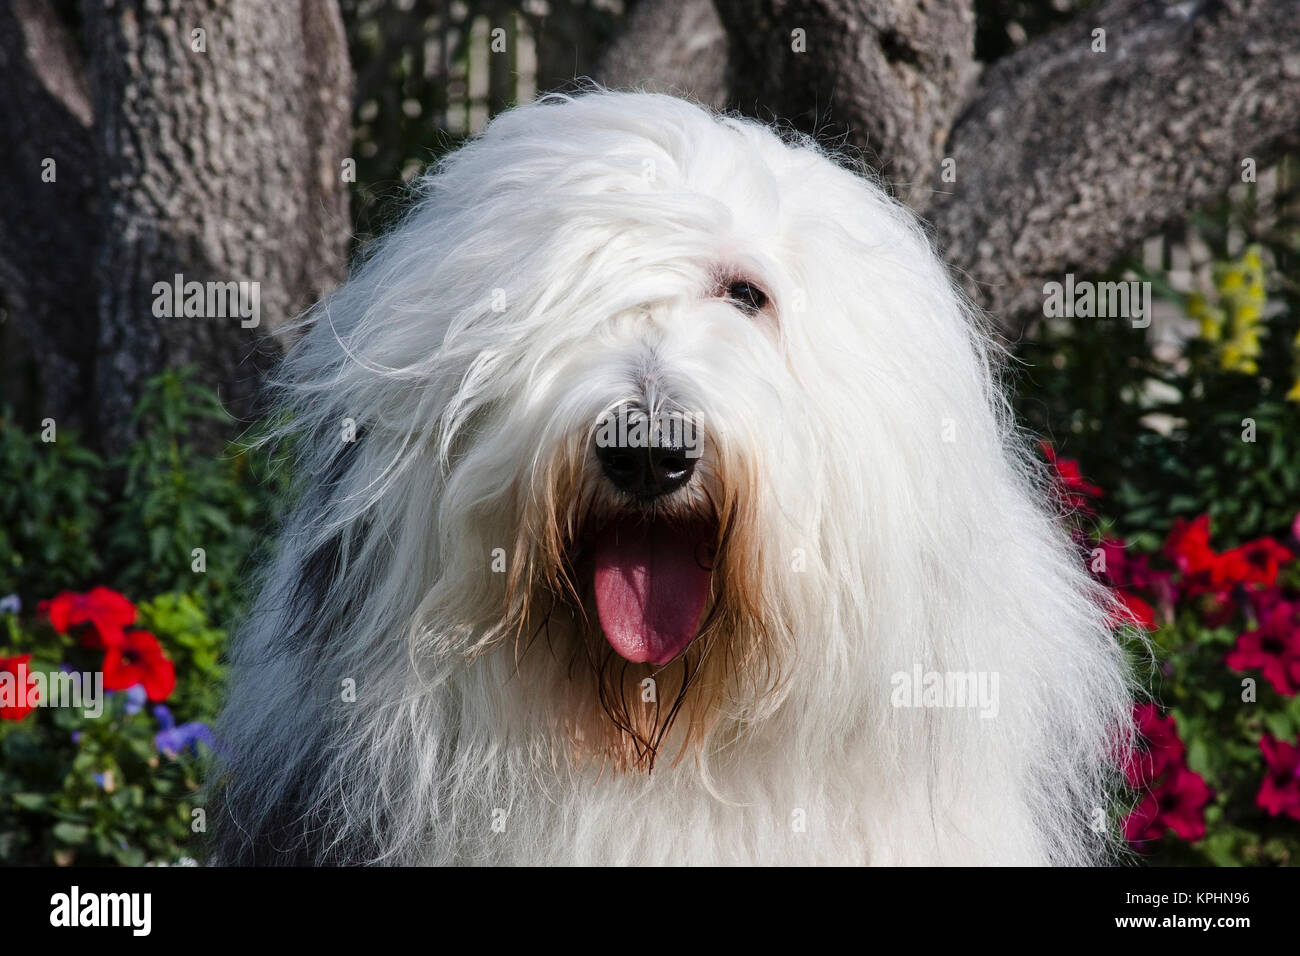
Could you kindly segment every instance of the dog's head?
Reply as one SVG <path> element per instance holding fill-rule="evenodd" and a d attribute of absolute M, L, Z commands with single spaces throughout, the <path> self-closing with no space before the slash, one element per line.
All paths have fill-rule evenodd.
<path fill-rule="evenodd" d="M 701 740 L 724 720 L 734 726 L 772 714 L 810 668 L 824 694 L 874 639 L 862 634 L 861 610 L 872 603 L 906 629 L 909 609 L 890 608 L 889 574 L 926 575 L 927 560 L 971 532 L 942 490 L 978 503 L 979 467 L 999 444 L 981 342 L 915 222 L 877 187 L 805 142 L 665 96 L 596 93 L 552 99 L 505 114 L 421 180 L 419 204 L 343 289 L 321 307 L 294 361 L 320 405 L 302 402 L 324 444 L 322 508 L 345 543 L 329 559 L 392 569 L 374 576 L 371 615 L 412 621 L 416 658 L 435 671 L 508 661 L 519 720 L 551 720 L 576 751 L 648 768 L 674 728 L 683 743 Z M 355 421 L 356 442 L 333 440 L 343 419 Z M 419 607 L 404 607 L 403 588 L 418 595 Z"/>

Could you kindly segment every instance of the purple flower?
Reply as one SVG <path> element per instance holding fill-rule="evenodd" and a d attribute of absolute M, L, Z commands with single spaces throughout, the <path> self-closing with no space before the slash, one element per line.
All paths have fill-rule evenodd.
<path fill-rule="evenodd" d="M 124 691 L 108 691 L 108 697 L 113 698 L 120 694 L 125 694 L 125 714 L 132 715 L 141 713 L 147 700 L 147 692 L 142 684 L 137 684 Z"/>
<path fill-rule="evenodd" d="M 187 750 L 197 756 L 198 752 L 197 743 L 202 742 L 211 749 L 215 749 L 215 741 L 210 729 L 207 725 L 201 722 L 190 722 L 177 726 L 173 715 L 168 707 L 160 704 L 152 708 L 162 730 L 155 737 L 155 745 L 158 751 L 174 758 Z"/>
<path fill-rule="evenodd" d="M 164 729 L 155 736 L 155 744 L 159 752 L 174 757 L 188 750 L 192 754 L 197 756 L 198 751 L 197 743 L 202 742 L 210 748 L 213 748 L 213 738 L 210 730 L 205 723 L 195 721 Z"/>
<path fill-rule="evenodd" d="M 10 594 L 0 599 L 0 614 L 7 613 L 16 615 L 20 613 L 21 609 L 21 600 L 17 594 Z"/>
<path fill-rule="evenodd" d="M 153 713 L 163 731 L 172 730 L 176 726 L 174 718 L 169 708 L 166 705 L 160 704 L 153 707 Z"/>

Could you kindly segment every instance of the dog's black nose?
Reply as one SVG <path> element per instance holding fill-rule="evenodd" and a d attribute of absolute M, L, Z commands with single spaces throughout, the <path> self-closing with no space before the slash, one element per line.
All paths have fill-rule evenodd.
<path fill-rule="evenodd" d="M 686 484 L 692 477 L 697 459 L 688 455 L 686 449 L 681 447 L 653 447 L 618 445 L 603 447 L 597 445 L 596 454 L 605 475 L 619 489 L 642 498 L 652 498 L 671 493 Z"/>

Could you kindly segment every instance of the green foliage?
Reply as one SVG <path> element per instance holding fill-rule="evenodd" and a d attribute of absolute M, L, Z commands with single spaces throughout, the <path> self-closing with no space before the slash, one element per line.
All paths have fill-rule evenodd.
<path fill-rule="evenodd" d="M 193 440 L 195 426 L 206 420 L 228 421 L 215 396 L 193 383 L 188 370 L 168 371 L 149 382 L 134 417 L 140 437 L 120 456 L 107 463 L 80 444 L 76 434 L 59 430 L 56 441 L 46 442 L 0 413 L 0 596 L 16 592 L 27 607 L 62 590 L 76 590 L 107 582 L 130 595 L 188 591 L 217 621 L 230 622 L 239 612 L 246 576 L 289 484 L 286 470 L 271 465 L 257 449 L 257 435 L 232 444 L 217 458 L 202 452 Z M 195 571 L 195 548 L 203 549 L 204 571 Z M 106 509 L 111 489 L 117 504 Z"/>
<path fill-rule="evenodd" d="M 102 567 L 101 553 L 94 543 L 101 525 L 101 511 L 105 498 L 103 487 L 104 465 L 96 455 L 80 446 L 74 433 L 56 432 L 52 442 L 42 441 L 39 433 L 30 433 L 16 426 L 7 411 L 0 411 L 0 596 L 15 592 L 29 600 L 91 580 Z"/>
<path fill-rule="evenodd" d="M 1168 588 L 1135 586 L 1127 590 L 1155 606 L 1159 626 L 1152 634 L 1154 657 L 1143 670 L 1153 699 L 1172 716 L 1186 751 L 1186 766 L 1209 785 L 1204 837 L 1188 842 L 1171 831 L 1144 849 L 1150 864 L 1239 865 L 1300 863 L 1300 820 L 1268 814 L 1255 800 L 1269 771 L 1259 743 L 1266 734 L 1293 745 L 1300 739 L 1300 695 L 1283 695 L 1255 669 L 1234 671 L 1225 660 L 1243 634 L 1260 627 L 1259 604 L 1266 598 L 1294 601 L 1300 593 L 1300 561 L 1284 562 L 1276 583 L 1228 586 L 1215 593 L 1200 593 L 1160 552 L 1177 520 L 1209 515 L 1215 553 L 1266 537 L 1300 555 L 1290 529 L 1300 510 L 1300 291 L 1295 280 L 1300 231 L 1288 167 L 1282 167 L 1274 208 L 1260 210 L 1251 192 L 1243 203 L 1224 202 L 1195 220 L 1201 238 L 1216 254 L 1210 282 L 1190 294 L 1174 291 L 1165 272 L 1132 267 L 1160 299 L 1177 307 L 1185 340 L 1175 344 L 1123 319 L 1081 319 L 1044 325 L 1018 351 L 1016 407 L 1027 428 L 1050 439 L 1061 455 L 1077 461 L 1087 479 L 1105 490 L 1096 504 L 1098 516 L 1082 529 L 1091 548 L 1105 538 L 1126 540 L 1129 554 L 1167 578 Z M 1288 653 L 1300 656 L 1300 621 L 1293 621 Z"/>
<path fill-rule="evenodd" d="M 279 498 L 287 493 L 287 471 L 265 465 L 254 438 L 215 457 L 200 452 L 190 438 L 201 421 L 224 417 L 214 397 L 195 386 L 184 372 L 167 372 L 151 381 L 134 417 L 141 437 L 121 456 L 106 463 L 80 446 L 75 435 L 62 432 L 49 444 L 0 417 L 0 598 L 15 592 L 22 600 L 23 614 L 0 614 L 0 657 L 32 654 L 29 670 L 49 674 L 65 666 L 82 673 L 105 670 L 105 649 L 86 646 L 78 635 L 56 633 L 37 611 L 37 603 L 64 591 L 83 592 L 102 584 L 129 595 L 156 595 L 138 606 L 133 628 L 152 633 L 175 668 L 176 687 L 165 702 L 170 715 L 155 712 L 153 703 L 129 709 L 127 693 L 110 693 L 102 716 L 88 716 L 82 708 L 39 707 L 19 719 L 0 719 L 0 863 L 125 864 L 176 862 L 194 854 L 198 836 L 191 827 L 203 758 L 187 749 L 179 754 L 161 753 L 155 739 L 165 721 L 211 723 L 218 710 L 223 678 L 224 624 L 237 617 L 247 596 L 247 572 L 266 543 Z M 206 570 L 194 570 L 194 548 L 204 549 Z M 109 489 L 120 489 L 115 507 L 105 513 Z"/>
<path fill-rule="evenodd" d="M 1266 733 L 1286 741 L 1295 741 L 1300 732 L 1300 696 L 1285 697 L 1252 672 L 1257 701 L 1243 701 L 1243 676 L 1226 667 L 1223 660 L 1247 625 L 1238 618 L 1229 626 L 1210 627 L 1196 607 L 1180 609 L 1174 619 L 1152 634 L 1159 665 L 1151 683 L 1154 697 L 1170 708 L 1187 749 L 1187 766 L 1204 777 L 1214 793 L 1205 810 L 1206 837 L 1192 845 L 1168 835 L 1149 856 L 1151 864 L 1207 865 L 1300 865 L 1300 822 L 1284 817 L 1271 817 L 1256 805 L 1255 798 L 1267 771 L 1258 743 Z M 1293 590 L 1300 586 L 1300 571 L 1293 565 L 1284 586 Z"/>
<path fill-rule="evenodd" d="M 1210 513 L 1217 533 L 1230 544 L 1267 535 L 1285 537 L 1300 501 L 1300 404 L 1287 396 L 1296 378 L 1295 336 L 1300 328 L 1300 298 L 1275 269 L 1275 312 L 1266 320 L 1257 372 L 1224 367 L 1222 343 L 1194 337 L 1181 353 L 1162 360 L 1154 357 L 1146 332 L 1121 319 L 1075 320 L 1069 327 L 1050 327 L 1022 347 L 1018 410 L 1031 430 L 1050 437 L 1063 453 L 1082 462 L 1091 479 L 1108 491 L 1102 510 L 1114 523 L 1115 533 L 1148 550 L 1157 546 L 1176 519 Z M 1191 297 L 1175 295 L 1156 277 L 1153 287 L 1186 310 Z"/>
<path fill-rule="evenodd" d="M 192 828 L 203 758 L 186 752 L 175 756 L 160 753 L 154 741 L 160 727 L 150 705 L 130 714 L 126 693 L 109 693 L 101 716 L 88 715 L 86 708 L 39 707 L 20 720 L 0 720 L 0 860 L 7 864 L 139 865 L 148 862 L 178 862 L 191 855 L 198 837 Z M 219 671 L 214 656 L 224 641 L 224 633 L 210 627 L 192 599 L 182 595 L 164 595 L 142 608 L 142 622 L 151 625 L 166 654 L 176 662 L 179 682 L 168 703 L 180 721 L 213 719 Z M 0 656 L 17 651 L 35 652 L 29 669 L 49 674 L 65 664 L 80 672 L 94 672 L 102 668 L 102 654 L 37 623 L 23 630 L 15 616 L 5 614 Z"/>
<path fill-rule="evenodd" d="M 117 465 L 126 482 L 107 536 L 107 550 L 117 586 L 128 593 L 155 593 L 163 591 L 193 591 L 220 620 L 228 620 L 238 610 L 239 592 L 251 550 L 266 530 L 267 515 L 278 489 L 261 481 L 267 475 L 254 469 L 255 458 L 247 446 L 231 445 L 223 456 L 214 458 L 199 451 L 191 439 L 195 422 L 228 419 L 214 396 L 194 383 L 186 371 L 168 370 L 150 382 L 133 417 L 141 435 Z"/>
<path fill-rule="evenodd" d="M 177 685 L 173 698 L 182 702 L 189 719 L 209 720 L 216 715 L 220 704 L 224 671 L 220 661 L 225 648 L 226 632 L 213 626 L 197 599 L 192 594 L 173 592 L 160 595 L 151 601 L 139 605 L 138 625 L 160 637 L 167 636 L 166 650 L 176 666 Z"/>

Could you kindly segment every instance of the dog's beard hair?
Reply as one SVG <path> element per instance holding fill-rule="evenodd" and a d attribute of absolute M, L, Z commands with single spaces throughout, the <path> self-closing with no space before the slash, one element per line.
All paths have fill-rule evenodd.
<path fill-rule="evenodd" d="M 753 480 L 723 479 L 706 465 L 702 478 L 669 501 L 657 501 L 647 510 L 612 491 L 585 464 L 587 443 L 577 441 L 514 489 L 515 513 L 520 515 L 513 553 L 526 557 L 513 563 L 506 577 L 503 605 L 507 610 L 472 629 L 483 635 L 470 651 L 476 657 L 507 641 L 518 673 L 529 656 L 542 656 L 562 669 L 575 692 L 566 710 L 565 733 L 574 765 L 594 760 L 617 771 L 651 771 L 675 726 L 679 731 L 672 761 L 704 748 L 711 732 L 723 717 L 737 718 L 748 707 L 772 708 L 780 701 L 784 682 L 779 661 L 788 654 L 792 630 L 780 607 L 765 599 L 761 570 L 753 558 L 759 551 Z M 625 513 L 650 521 L 704 530 L 712 537 L 710 550 L 696 558 L 714 571 L 699 635 L 681 656 L 661 667 L 629 662 L 617 654 L 603 633 L 596 610 L 591 542 L 604 525 Z M 723 458 L 712 445 L 702 453 L 712 462 Z M 738 463 L 733 470 L 739 476 L 753 471 Z M 653 694 L 646 695 L 645 680 L 654 680 Z"/>
<path fill-rule="evenodd" d="M 589 756 L 609 760 L 616 771 L 652 771 L 670 732 L 680 719 L 685 726 L 675 752 L 669 755 L 675 761 L 703 749 L 711 731 L 726 714 L 734 717 L 739 701 L 780 700 L 782 680 L 775 634 L 788 632 L 788 625 L 768 623 L 761 600 L 753 597 L 754 583 L 748 586 L 743 545 L 737 544 L 729 525 L 724 522 L 719 549 L 713 561 L 714 583 L 697 638 L 680 657 L 661 667 L 631 663 L 615 653 L 590 610 L 596 606 L 589 584 L 571 597 L 570 622 L 578 636 L 568 672 L 575 685 L 592 684 L 599 709 L 589 707 L 573 729 L 573 755 L 578 761 Z M 646 678 L 654 679 L 652 700 L 646 700 Z"/>
<path fill-rule="evenodd" d="M 297 468 L 306 488 L 235 647 L 229 699 L 218 728 L 224 767 L 215 780 L 219 858 L 231 862 L 1097 862 L 1116 852 L 1114 836 L 1093 823 L 1118 800 L 1117 771 L 1132 734 L 1124 664 L 1106 624 L 1115 602 L 1087 574 L 1042 500 L 1043 474 L 1016 437 L 987 346 L 909 214 L 802 143 L 787 146 L 759 126 L 718 120 L 678 100 L 605 94 L 507 113 L 425 182 L 423 202 L 344 287 L 318 309 L 283 373 L 284 434 L 305 436 Z M 591 425 L 615 402 L 671 399 L 701 412 L 711 444 L 671 518 L 717 522 L 717 565 L 703 635 L 659 672 L 615 656 L 596 619 L 583 541 L 623 506 L 601 483 L 588 451 Z M 735 255 L 765 274 L 778 304 L 808 297 L 775 326 L 699 298 L 718 270 L 722 207 L 742 237 L 797 220 L 766 252 Z M 925 670 L 998 672 L 1004 691 L 999 717 L 890 706 L 891 674 Z M 645 186 L 639 159 L 653 155 L 659 183 L 694 174 L 687 186 L 727 197 L 702 203 Z M 348 445 L 334 437 L 350 417 L 364 437 Z M 640 679 L 654 675 L 657 704 L 642 704 Z M 489 307 L 495 287 L 511 290 L 506 311 Z M 504 575 L 487 569 L 495 548 L 508 554 Z M 791 830 L 794 809 L 808 814 L 808 831 Z M 505 833 L 489 829 L 497 809 L 509 817 Z M 957 440 L 938 440 L 947 419 Z"/>

